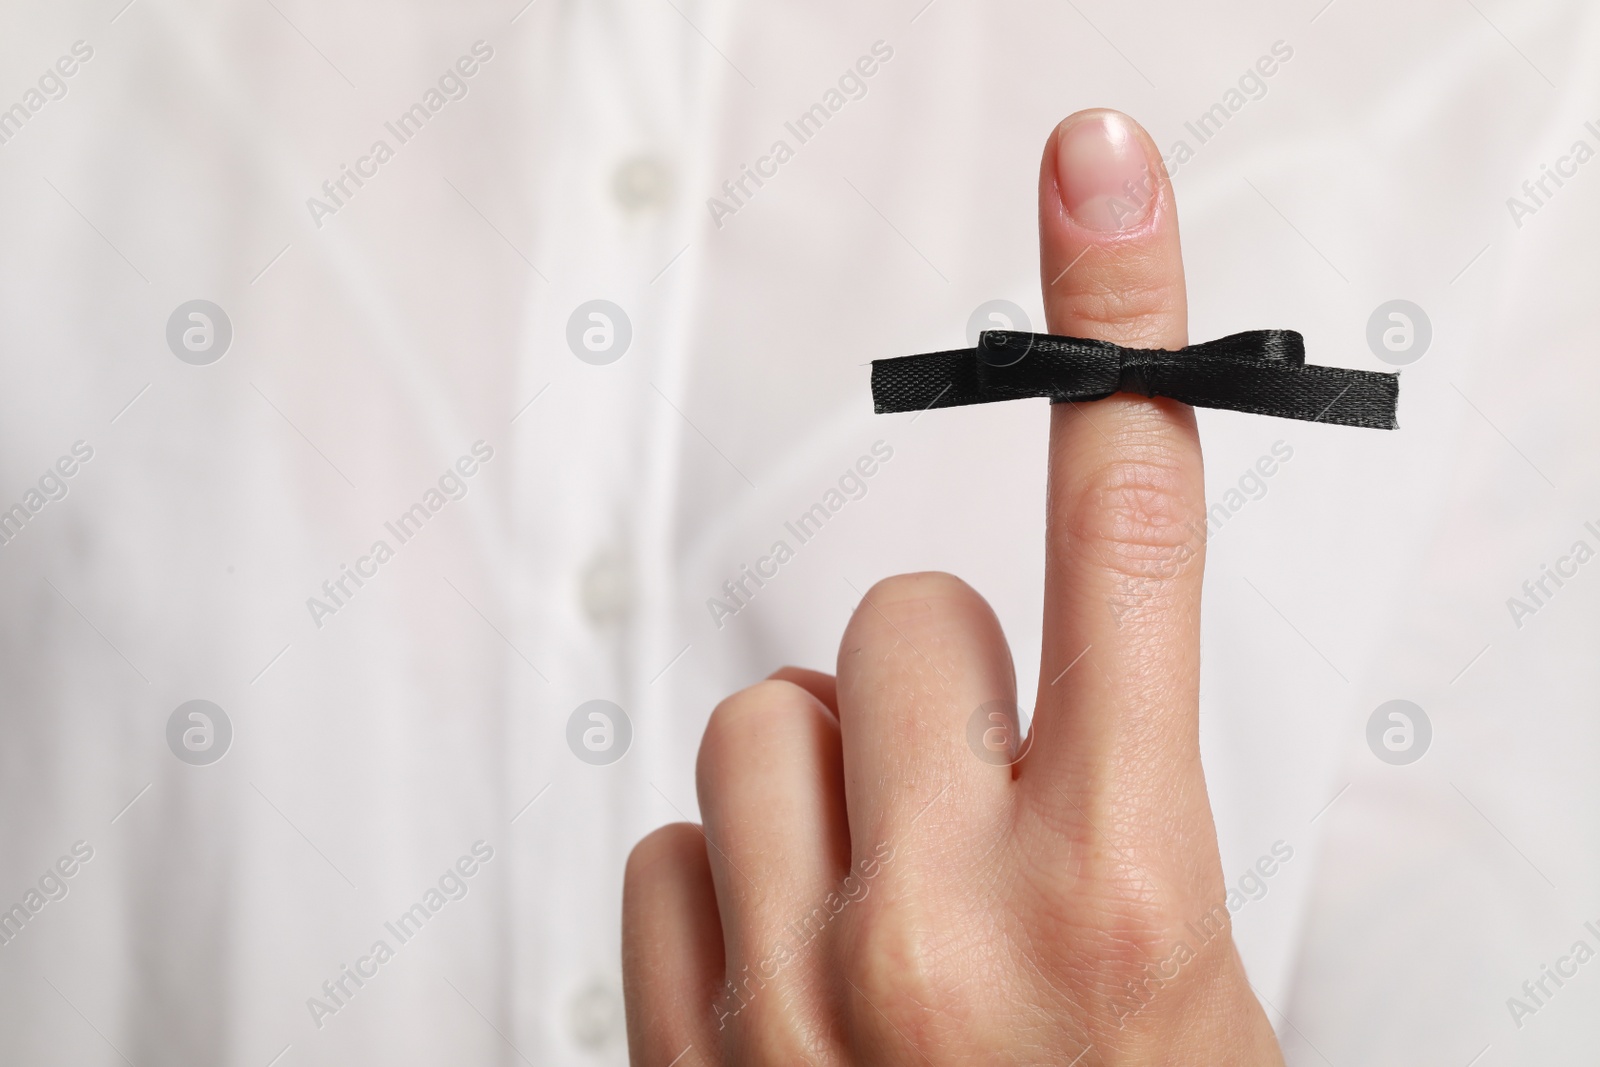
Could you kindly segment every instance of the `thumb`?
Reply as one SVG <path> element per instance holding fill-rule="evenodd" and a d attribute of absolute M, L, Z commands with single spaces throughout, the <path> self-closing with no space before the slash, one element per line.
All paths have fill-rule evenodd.
<path fill-rule="evenodd" d="M 1193 411 L 1176 401 L 1121 394 L 1090 404 L 1059 403 L 1051 409 L 1045 608 L 1040 683 L 1029 769 L 1042 779 L 1035 795 L 1048 806 L 1115 804 L 1117 824 L 1131 830 L 1143 824 L 1170 834 L 1180 808 L 1209 826 L 1210 815 L 1198 764 L 1197 728 L 1199 613 L 1205 508 L 1201 458 Z M 1094 109 L 1063 120 L 1046 145 L 1040 179 L 1041 266 L 1048 331 L 1134 347 L 1177 349 L 1187 344 L 1186 293 L 1173 191 L 1158 152 L 1145 130 L 1121 113 Z"/>

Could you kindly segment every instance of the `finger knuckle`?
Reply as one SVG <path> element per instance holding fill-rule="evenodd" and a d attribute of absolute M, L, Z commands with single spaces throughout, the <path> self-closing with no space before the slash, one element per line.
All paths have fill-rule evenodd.
<path fill-rule="evenodd" d="M 846 641 L 883 633 L 901 636 L 908 628 L 937 631 L 948 622 L 968 618 L 974 610 L 992 614 L 987 601 L 965 581 L 945 572 L 921 572 L 894 576 L 880 580 L 869 589 L 856 609 L 847 630 Z"/>
<path fill-rule="evenodd" d="M 1062 314 L 1074 324 L 1074 331 L 1121 344 L 1135 346 L 1169 347 L 1174 322 L 1181 322 L 1186 297 L 1183 285 L 1170 279 L 1164 267 L 1154 266 L 1149 270 L 1135 269 L 1130 264 L 1128 269 L 1119 271 L 1114 284 L 1109 280 L 1087 280 L 1065 295 Z"/>
<path fill-rule="evenodd" d="M 1069 543 L 1090 553 L 1090 557 L 1127 581 L 1163 584 L 1176 576 L 1198 557 L 1204 541 L 1203 511 L 1193 475 L 1175 449 L 1164 443 L 1126 442 L 1119 455 L 1090 470 L 1080 481 L 1076 499 L 1069 503 L 1068 524 Z"/>
<path fill-rule="evenodd" d="M 1160 1000 L 1170 1004 L 1184 1000 L 1185 990 L 1205 989 L 1232 954 L 1231 914 L 1221 901 L 1185 912 L 1173 908 L 1161 916 L 1147 915 L 1108 926 L 1099 933 L 1092 955 L 1085 954 L 1086 965 L 1096 972 L 1095 984 L 1106 998 L 1109 1014 L 1121 1023 Z"/>
<path fill-rule="evenodd" d="M 804 996 L 780 997 L 755 997 L 739 1011 L 733 1025 L 733 1043 L 737 1053 L 734 1062 L 767 1065 L 811 1064 L 828 1065 L 840 1063 L 835 1042 L 830 1035 L 828 1021 L 806 1013 L 795 1004 L 805 1000 Z"/>
<path fill-rule="evenodd" d="M 694 854 L 693 850 L 703 849 L 700 829 L 694 823 L 680 822 L 659 827 L 637 842 L 629 854 L 625 870 L 624 889 L 639 889 L 681 869 Z"/>
<path fill-rule="evenodd" d="M 955 575 L 938 571 L 928 571 L 891 576 L 875 583 L 864 598 L 886 611 L 890 608 L 917 610 L 926 605 L 968 601 L 981 598 L 969 584 Z"/>
<path fill-rule="evenodd" d="M 854 920 L 847 968 L 853 988 L 847 1015 L 852 1030 L 865 1047 L 929 1049 L 936 1045 L 939 1036 L 932 1031 L 933 1020 L 959 1013 L 961 974 L 971 972 L 971 966 L 952 966 L 954 948 L 937 932 L 948 928 L 920 913 L 908 898 L 902 897 L 891 905 L 882 900 L 866 901 Z"/>
<path fill-rule="evenodd" d="M 798 685 L 784 680 L 769 679 L 746 688 L 725 699 L 714 709 L 705 729 L 697 760 L 697 778 L 702 786 L 716 784 L 749 760 L 781 743 L 796 720 L 807 722 L 820 714 L 820 706 L 813 696 Z"/>
<path fill-rule="evenodd" d="M 1111 855 L 1093 845 L 1098 832 L 1083 834 L 1080 847 L 1086 854 L 1078 872 L 1078 889 L 1070 895 L 1060 893 L 1058 870 L 1038 867 L 1027 881 L 1035 921 L 1030 933 L 1051 970 L 1064 975 L 1086 1004 L 1120 1026 L 1159 1000 L 1168 1005 L 1183 1002 L 1186 990 L 1203 989 L 1232 956 L 1231 913 L 1221 896 L 1176 890 L 1167 879 L 1154 876 L 1150 868 L 1160 861 L 1119 848 Z"/>

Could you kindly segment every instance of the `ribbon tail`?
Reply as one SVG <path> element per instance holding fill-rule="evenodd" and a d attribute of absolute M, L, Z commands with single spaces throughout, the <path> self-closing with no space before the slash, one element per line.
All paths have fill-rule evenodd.
<path fill-rule="evenodd" d="M 1156 392 L 1191 405 L 1330 424 L 1383 429 L 1397 429 L 1398 374 L 1309 365 L 1258 364 L 1250 367 L 1195 362 L 1163 369 Z"/>
<path fill-rule="evenodd" d="M 982 402 L 983 397 L 978 375 L 977 349 L 962 349 L 876 360 L 872 362 L 871 387 L 876 413 L 916 412 L 938 407 L 960 406 Z"/>

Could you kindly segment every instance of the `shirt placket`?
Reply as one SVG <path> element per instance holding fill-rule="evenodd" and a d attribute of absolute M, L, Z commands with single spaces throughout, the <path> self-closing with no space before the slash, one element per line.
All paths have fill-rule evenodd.
<path fill-rule="evenodd" d="M 505 594 L 516 624 L 507 658 L 508 816 L 510 954 L 509 1011 L 519 1048 L 546 1051 L 550 1062 L 623 1062 L 626 1056 L 620 983 L 619 888 L 633 822 L 625 816 L 639 769 L 625 753 L 613 763 L 586 748 L 584 719 L 575 740 L 568 724 L 581 705 L 607 700 L 619 710 L 609 743 L 632 745 L 649 679 L 640 675 L 641 650 L 659 645 L 652 620 L 661 614 L 642 592 L 640 545 L 653 537 L 648 502 L 672 495 L 651 455 L 676 433 L 661 388 L 681 357 L 672 320 L 681 282 L 672 268 L 690 229 L 679 169 L 693 81 L 684 60 L 693 30 L 671 6 L 620 0 L 565 6 L 551 24 L 562 70 L 551 97 L 558 109 L 534 212 L 537 224 L 522 351 L 520 397 L 537 397 L 511 426 L 514 576 Z"/>

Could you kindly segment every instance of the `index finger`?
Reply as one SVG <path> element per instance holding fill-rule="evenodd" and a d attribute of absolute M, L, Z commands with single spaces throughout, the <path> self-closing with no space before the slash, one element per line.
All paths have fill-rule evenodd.
<path fill-rule="evenodd" d="M 1175 815 L 1191 817 L 1209 832 L 1210 815 L 1198 762 L 1198 645 L 1205 502 L 1200 450 L 1192 408 L 1175 401 L 1120 394 L 1088 404 L 1058 403 L 1051 412 L 1043 645 L 1033 744 L 1021 774 L 1031 801 L 1047 813 L 1171 835 Z M 1041 267 L 1048 331 L 1135 347 L 1177 349 L 1187 344 L 1186 291 L 1172 187 L 1152 140 L 1135 122 L 1115 111 L 1088 111 L 1066 118 L 1047 142 L 1040 178 Z"/>

